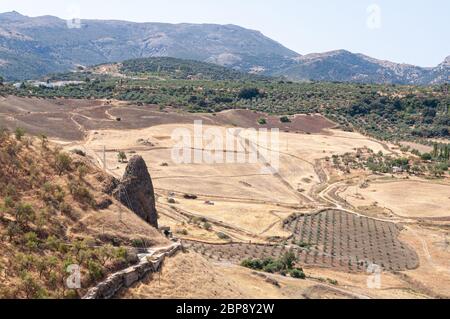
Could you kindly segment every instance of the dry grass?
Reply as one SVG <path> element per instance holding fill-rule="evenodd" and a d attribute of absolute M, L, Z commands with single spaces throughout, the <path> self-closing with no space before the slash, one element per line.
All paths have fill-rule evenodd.
<path fill-rule="evenodd" d="M 112 205 L 101 211 L 96 208 L 97 203 L 109 197 L 101 191 L 108 177 L 82 156 L 64 154 L 58 149 L 39 140 L 25 136 L 19 141 L 2 133 L 0 138 L 0 233 L 2 240 L 0 244 L 0 275 L 3 279 L 0 285 L 0 297 L 19 298 L 63 298 L 80 296 L 84 291 L 109 273 L 128 265 L 133 259 L 128 259 L 125 247 L 131 246 L 135 239 L 145 238 L 148 245 L 160 245 L 168 243 L 158 231 L 147 224 L 121 205 L 110 198 Z M 69 275 L 64 268 L 71 264 L 80 264 L 82 276 L 82 290 L 68 290 L 65 286 L 65 280 Z M 79 174 L 81 167 L 83 174 Z"/>
<path fill-rule="evenodd" d="M 350 188 L 340 196 L 345 198 L 354 206 L 369 206 L 376 203 L 376 206 L 388 209 L 396 214 L 406 218 L 423 218 L 450 217 L 450 185 L 417 180 L 409 181 L 398 181 L 383 183 L 371 183 L 369 187 L 364 189 L 357 188 L 358 196 L 355 195 L 355 188 Z"/>

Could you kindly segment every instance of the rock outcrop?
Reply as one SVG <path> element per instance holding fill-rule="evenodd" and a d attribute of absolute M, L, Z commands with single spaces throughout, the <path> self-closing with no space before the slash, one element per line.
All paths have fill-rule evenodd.
<path fill-rule="evenodd" d="M 117 183 L 112 191 L 112 195 L 119 201 L 155 228 L 158 228 L 157 213 L 155 205 L 155 198 L 153 184 L 145 162 L 141 156 L 134 156 L 129 162 L 127 166 L 123 177 L 121 181 Z"/>

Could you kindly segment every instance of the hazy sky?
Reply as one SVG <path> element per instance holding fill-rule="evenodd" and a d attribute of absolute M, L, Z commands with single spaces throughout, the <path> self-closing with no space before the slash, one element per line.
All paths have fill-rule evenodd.
<path fill-rule="evenodd" d="M 425 66 L 434 66 L 443 61 L 445 57 L 450 55 L 450 0 L 444 0 L 265 0 L 103 0 L 0 0 L 0 12 L 15 10 L 26 15 L 35 16 L 48 14 L 66 18 L 76 15 L 85 18 L 129 20 L 138 22 L 205 23 L 234 24 L 260 31 L 291 49 L 301 54 L 341 49 L 367 54 L 376 58 Z"/>

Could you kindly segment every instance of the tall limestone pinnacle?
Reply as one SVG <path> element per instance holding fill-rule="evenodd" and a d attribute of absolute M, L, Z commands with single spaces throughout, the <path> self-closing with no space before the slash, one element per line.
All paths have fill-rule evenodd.
<path fill-rule="evenodd" d="M 113 196 L 123 204 L 155 228 L 158 228 L 157 213 L 155 205 L 155 198 L 153 184 L 145 162 L 141 156 L 135 156 L 130 159 L 122 179 L 116 188 L 113 192 Z"/>

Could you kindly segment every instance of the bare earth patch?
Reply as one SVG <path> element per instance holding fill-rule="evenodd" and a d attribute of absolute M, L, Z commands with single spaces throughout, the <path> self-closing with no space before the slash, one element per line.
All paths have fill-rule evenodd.
<path fill-rule="evenodd" d="M 379 183 L 372 183 L 367 189 L 359 189 L 360 197 L 354 196 L 353 190 L 343 194 L 353 206 L 360 206 L 371 205 L 376 202 L 378 206 L 387 208 L 399 215 L 410 218 L 423 218 L 450 217 L 450 185 L 429 182 L 413 181 L 397 181 L 399 182 Z"/>

